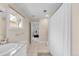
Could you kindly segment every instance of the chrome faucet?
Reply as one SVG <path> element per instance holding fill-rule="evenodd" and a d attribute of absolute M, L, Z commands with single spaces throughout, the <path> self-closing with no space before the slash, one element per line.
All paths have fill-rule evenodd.
<path fill-rule="evenodd" d="M 0 45 L 3 45 L 7 43 L 8 41 L 8 39 L 3 39 L 0 41 Z"/>

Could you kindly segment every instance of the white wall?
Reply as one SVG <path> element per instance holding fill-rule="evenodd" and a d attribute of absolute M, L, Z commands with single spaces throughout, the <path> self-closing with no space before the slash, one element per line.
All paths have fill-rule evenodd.
<path fill-rule="evenodd" d="M 79 56 L 79 4 L 77 2 L 76 4 L 72 4 L 72 55 Z"/>
<path fill-rule="evenodd" d="M 28 42 L 29 38 L 29 22 L 27 18 L 25 19 L 23 19 L 23 29 L 17 30 L 19 29 L 11 29 L 9 30 L 8 28 L 8 42 L 15 42 L 24 41 Z"/>
<path fill-rule="evenodd" d="M 7 25 L 6 18 L 6 14 L 2 12 L 0 14 L 0 40 L 5 40 L 6 36 L 6 23 Z"/>
<path fill-rule="evenodd" d="M 48 36 L 49 36 L 48 40 L 50 41 L 48 41 L 49 47 L 49 51 L 50 51 L 52 55 L 57 56 L 69 55 L 70 54 L 69 51 L 70 47 L 69 49 L 70 42 L 69 44 L 70 40 L 69 42 L 69 26 L 70 16 L 71 18 L 70 13 L 70 5 L 68 4 L 63 4 L 57 11 L 49 20 L 49 32 Z"/>
<path fill-rule="evenodd" d="M 40 41 L 45 42 L 47 42 L 48 38 L 48 19 L 44 18 L 45 19 L 41 19 L 39 23 L 39 35 L 40 37 L 39 36 Z"/>
<path fill-rule="evenodd" d="M 4 12 L 0 12 L 0 40 L 5 40 L 6 36 L 6 26 L 7 24 L 6 19 L 6 15 L 7 17 L 6 13 L 3 13 L 7 10 L 5 9 L 8 8 L 8 4 L 4 3 L 6 4 L 0 3 L 0 10 Z"/>

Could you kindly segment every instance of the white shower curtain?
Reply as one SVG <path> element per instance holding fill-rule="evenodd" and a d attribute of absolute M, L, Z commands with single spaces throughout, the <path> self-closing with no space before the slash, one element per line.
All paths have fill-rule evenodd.
<path fill-rule="evenodd" d="M 49 29 L 48 33 L 49 37 L 48 35 L 48 40 L 49 50 L 51 54 L 55 56 L 59 56 L 70 55 L 70 50 L 69 43 L 70 45 L 69 38 L 69 34 L 70 36 L 69 32 L 70 20 L 71 15 L 70 17 L 71 12 L 70 14 L 71 9 L 71 5 L 69 4 L 62 4 L 62 6 L 58 9 L 54 15 L 52 15 L 52 16 L 49 20 L 49 27 L 48 31 Z"/>

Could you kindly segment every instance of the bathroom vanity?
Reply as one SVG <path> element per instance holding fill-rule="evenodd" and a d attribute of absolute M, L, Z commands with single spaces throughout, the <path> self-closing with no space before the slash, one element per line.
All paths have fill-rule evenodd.
<path fill-rule="evenodd" d="M 24 42 L 21 42 L 17 43 L 7 43 L 3 45 L 0 45 L 0 56 L 26 56 L 27 55 L 27 51 L 26 47 L 27 47 L 25 43 Z"/>

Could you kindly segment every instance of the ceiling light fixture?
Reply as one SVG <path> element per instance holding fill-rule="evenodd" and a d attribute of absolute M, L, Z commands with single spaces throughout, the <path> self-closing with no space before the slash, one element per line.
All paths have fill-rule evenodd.
<path fill-rule="evenodd" d="M 44 13 L 48 11 L 47 10 L 43 10 Z"/>

